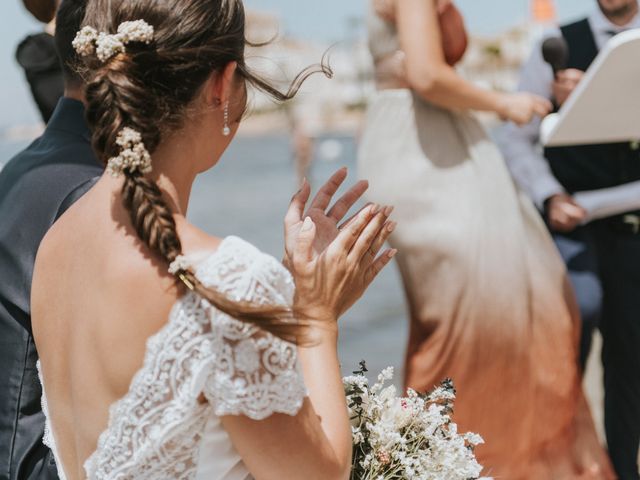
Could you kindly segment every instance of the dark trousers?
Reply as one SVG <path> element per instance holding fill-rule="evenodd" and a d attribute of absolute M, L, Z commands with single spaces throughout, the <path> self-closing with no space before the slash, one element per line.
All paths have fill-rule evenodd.
<path fill-rule="evenodd" d="M 588 356 L 594 329 L 599 328 L 603 338 L 602 360 L 604 371 L 605 411 L 605 427 L 610 456 L 620 480 L 640 480 L 637 461 L 640 442 L 640 235 L 614 230 L 608 221 L 600 221 L 580 228 L 569 234 L 554 234 L 554 239 L 563 258 L 567 265 L 583 319 L 580 356 L 583 367 Z"/>

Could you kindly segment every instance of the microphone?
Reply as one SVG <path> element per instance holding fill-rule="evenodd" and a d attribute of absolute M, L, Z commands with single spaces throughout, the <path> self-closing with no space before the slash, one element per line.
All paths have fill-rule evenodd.
<path fill-rule="evenodd" d="M 566 40 L 562 37 L 552 37 L 545 40 L 542 45 L 542 54 L 543 58 L 552 68 L 555 76 L 559 70 L 566 69 L 568 61 L 569 49 Z"/>

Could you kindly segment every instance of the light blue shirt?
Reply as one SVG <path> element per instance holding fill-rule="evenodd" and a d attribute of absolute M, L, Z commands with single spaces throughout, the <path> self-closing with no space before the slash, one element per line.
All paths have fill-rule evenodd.
<path fill-rule="evenodd" d="M 545 200 L 553 195 L 565 192 L 563 187 L 554 176 L 543 154 L 543 149 L 540 143 L 540 129 L 541 119 L 537 117 L 528 124 L 522 127 L 510 123 L 501 128 L 498 134 L 498 142 L 512 175 L 519 186 L 532 200 L 541 210 Z M 542 42 L 547 38 L 562 36 L 559 27 L 546 32 L 535 45 L 529 58 L 522 68 L 518 90 L 533 93 L 551 100 L 552 96 L 553 73 L 549 64 L 544 61 L 541 51 Z M 598 49 L 602 49 L 611 37 L 611 32 L 619 32 L 634 28 L 640 28 L 640 14 L 635 16 L 626 26 L 618 26 L 609 21 L 598 7 L 587 17 Z M 605 198 L 607 189 L 598 190 L 600 198 Z M 640 199 L 640 183 L 637 188 L 636 197 Z M 612 197 L 606 199 L 616 204 L 617 199 Z"/>

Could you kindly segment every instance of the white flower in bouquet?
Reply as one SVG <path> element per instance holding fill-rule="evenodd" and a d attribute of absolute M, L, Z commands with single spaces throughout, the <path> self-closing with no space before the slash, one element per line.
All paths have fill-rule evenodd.
<path fill-rule="evenodd" d="M 343 379 L 349 410 L 352 428 L 353 452 L 352 480 L 392 480 L 396 479 L 437 480 L 478 480 L 483 467 L 475 459 L 474 448 L 484 442 L 479 435 L 472 433 L 459 434 L 451 416 L 455 392 L 451 380 L 446 380 L 428 395 L 409 390 L 406 397 L 398 397 L 396 389 L 393 385 L 384 385 L 393 377 L 393 368 L 384 369 L 371 387 L 365 375 L 366 367 L 362 361 L 359 370 Z"/>

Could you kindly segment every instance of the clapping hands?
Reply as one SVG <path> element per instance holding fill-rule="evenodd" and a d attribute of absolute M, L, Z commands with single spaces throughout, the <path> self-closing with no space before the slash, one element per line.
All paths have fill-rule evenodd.
<path fill-rule="evenodd" d="M 365 192 L 368 186 L 367 182 L 358 182 L 330 208 L 331 200 L 346 177 L 347 169 L 341 169 L 321 188 L 305 213 L 305 208 L 310 195 L 310 187 L 306 181 L 293 198 L 285 218 L 285 263 L 294 277 L 296 284 L 296 297 L 294 309 L 308 318 L 334 323 L 363 293 L 377 275 L 397 252 L 390 248 L 378 256 L 384 243 L 395 227 L 395 223 L 388 220 L 393 208 L 367 205 L 346 222 L 339 224 L 349 210 Z"/>
<path fill-rule="evenodd" d="M 314 251 L 318 254 L 324 250 L 337 236 L 340 229 L 339 224 L 347 213 L 362 196 L 368 187 L 368 181 L 359 181 L 350 189 L 329 209 L 333 197 L 347 177 L 347 168 L 341 168 L 321 187 L 305 213 L 304 210 L 309 199 L 311 191 L 309 183 L 305 180 L 301 188 L 293 197 L 284 221 L 285 231 L 285 260 L 291 257 L 295 247 L 297 236 L 302 226 L 304 217 L 310 217 L 316 226 L 316 234 L 313 245 Z"/>

